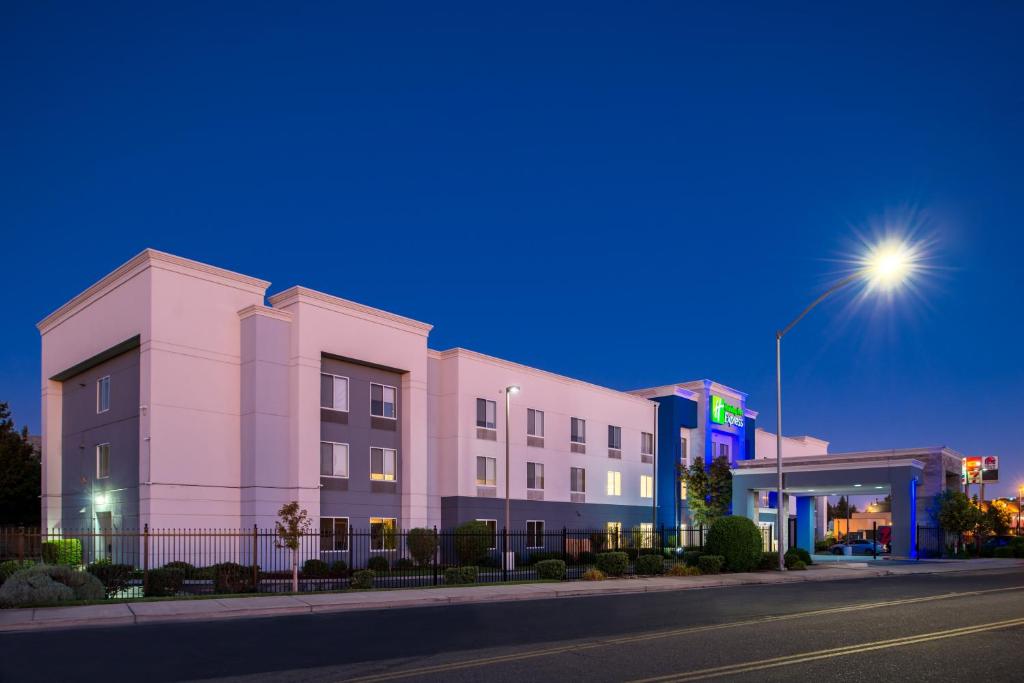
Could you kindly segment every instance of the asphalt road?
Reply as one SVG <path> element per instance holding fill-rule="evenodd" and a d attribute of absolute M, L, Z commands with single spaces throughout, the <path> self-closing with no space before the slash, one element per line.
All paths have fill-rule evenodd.
<path fill-rule="evenodd" d="M 262 681 L 508 681 L 585 680 L 591 681 L 804 680 L 1021 680 L 1024 674 L 1024 572 L 1016 570 L 767 586 L 752 586 L 634 595 L 208 622 L 7 634 L 0 636 L 0 681 L 141 681 L 148 683 L 185 680 Z"/>

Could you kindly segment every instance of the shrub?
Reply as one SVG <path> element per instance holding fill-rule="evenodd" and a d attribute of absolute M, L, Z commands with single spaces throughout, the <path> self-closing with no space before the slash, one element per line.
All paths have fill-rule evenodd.
<path fill-rule="evenodd" d="M 475 566 L 462 566 L 460 569 L 462 583 L 476 583 L 478 578 L 478 568 Z"/>
<path fill-rule="evenodd" d="M 159 597 L 172 596 L 178 593 L 181 589 L 186 576 L 185 571 L 179 568 L 170 568 L 166 566 L 150 570 L 148 576 L 148 580 L 144 593 L 146 597 Z"/>
<path fill-rule="evenodd" d="M 490 528 L 486 523 L 478 521 L 468 521 L 457 527 L 454 533 L 454 549 L 460 565 L 477 565 L 486 557 L 494 539 Z"/>
<path fill-rule="evenodd" d="M 8 560 L 0 563 L 0 585 L 4 582 L 12 575 L 19 570 L 29 568 L 33 566 L 34 562 L 30 560 Z"/>
<path fill-rule="evenodd" d="M 640 555 L 636 561 L 636 573 L 643 575 L 660 575 L 664 573 L 664 559 L 659 555 Z"/>
<path fill-rule="evenodd" d="M 683 561 L 687 566 L 696 567 L 699 559 L 704 553 L 696 550 L 687 550 L 683 552 Z"/>
<path fill-rule="evenodd" d="M 407 535 L 407 544 L 409 552 L 415 562 L 420 566 L 427 566 L 433 561 L 438 545 L 438 535 L 433 529 L 421 528 L 412 528 Z"/>
<path fill-rule="evenodd" d="M 993 557 L 998 558 L 1013 558 L 1015 555 L 1015 549 L 1010 546 L 996 547 L 993 552 Z"/>
<path fill-rule="evenodd" d="M 684 563 L 673 563 L 670 567 L 667 573 L 672 576 L 694 576 L 702 574 L 697 567 L 689 566 Z"/>
<path fill-rule="evenodd" d="M 763 552 L 761 556 L 761 560 L 759 565 L 759 569 L 764 570 L 773 570 L 778 568 L 778 556 L 776 552 Z"/>
<path fill-rule="evenodd" d="M 123 564 L 113 564 L 108 560 L 92 563 L 86 567 L 86 571 L 93 575 L 101 582 L 105 589 L 106 597 L 110 597 L 127 588 L 134 569 L 133 565 Z"/>
<path fill-rule="evenodd" d="M 709 555 L 702 555 L 698 560 L 697 566 L 702 574 L 717 574 L 721 572 L 724 564 L 724 558 L 719 555 Z"/>
<path fill-rule="evenodd" d="M 607 576 L 599 569 L 595 568 L 591 568 L 586 570 L 582 576 L 582 579 L 588 581 L 597 581 L 604 580 Z"/>
<path fill-rule="evenodd" d="M 566 563 L 560 559 L 545 559 L 536 563 L 536 569 L 538 577 L 542 579 L 559 580 L 564 580 L 566 573 Z"/>
<path fill-rule="evenodd" d="M 367 569 L 375 572 L 376 573 L 386 573 L 389 569 L 388 559 L 381 555 L 374 555 L 369 558 L 367 562 Z"/>
<path fill-rule="evenodd" d="M 715 518 L 708 531 L 705 546 L 707 552 L 712 555 L 721 555 L 724 559 L 724 567 L 731 571 L 742 572 L 752 571 L 760 565 L 762 550 L 762 535 L 755 523 L 746 517 L 734 515 Z"/>
<path fill-rule="evenodd" d="M 71 600 L 102 600 L 105 596 L 103 584 L 91 574 L 73 569 L 69 566 L 41 564 L 15 571 L 0 588 L 0 605 L 13 607 L 40 604 L 51 604 Z"/>
<path fill-rule="evenodd" d="M 47 541 L 42 543 L 42 553 L 43 563 L 49 565 L 57 565 L 78 566 L 82 564 L 82 545 L 79 539 L 72 538 Z"/>
<path fill-rule="evenodd" d="M 444 570 L 444 583 L 447 585 L 454 585 L 462 583 L 461 574 L 458 567 L 449 567 Z"/>
<path fill-rule="evenodd" d="M 309 578 L 324 578 L 328 576 L 330 572 L 329 565 L 325 562 L 316 558 L 306 560 L 302 567 L 302 576 Z"/>
<path fill-rule="evenodd" d="M 836 544 L 837 540 L 834 536 L 828 535 L 824 539 L 816 541 L 814 545 L 815 552 L 828 552 L 832 546 Z"/>
<path fill-rule="evenodd" d="M 807 550 L 797 547 L 793 547 L 786 552 L 785 557 L 785 566 L 790 569 L 795 561 L 803 561 L 805 565 L 809 565 L 813 564 L 811 557 Z"/>
<path fill-rule="evenodd" d="M 364 569 L 353 573 L 350 583 L 350 587 L 354 589 L 372 589 L 374 586 L 374 580 L 376 575 L 374 571 L 369 569 Z"/>
<path fill-rule="evenodd" d="M 252 568 L 231 562 L 218 563 L 211 567 L 214 584 L 214 591 L 218 593 L 242 593 L 254 591 Z"/>
<path fill-rule="evenodd" d="M 628 558 L 625 552 L 605 552 L 597 554 L 595 564 L 597 569 L 610 576 L 622 576 L 626 571 L 628 567 Z"/>
<path fill-rule="evenodd" d="M 591 552 L 596 555 L 604 550 L 608 540 L 607 533 L 594 532 L 590 534 Z"/>
<path fill-rule="evenodd" d="M 801 560 L 796 560 L 790 568 L 790 570 L 807 570 L 807 564 Z"/>
<path fill-rule="evenodd" d="M 329 570 L 330 577 L 339 578 L 346 576 L 348 572 L 348 564 L 343 560 L 338 560 L 331 563 Z"/>
<path fill-rule="evenodd" d="M 393 567 L 397 570 L 409 570 L 414 569 L 416 565 L 412 559 L 403 557 L 396 560 Z"/>
<path fill-rule="evenodd" d="M 190 563 L 182 561 L 172 561 L 163 565 L 163 568 L 168 569 L 177 569 L 182 571 L 186 578 L 212 578 L 212 572 L 207 576 L 193 576 L 198 573 L 196 567 Z"/>

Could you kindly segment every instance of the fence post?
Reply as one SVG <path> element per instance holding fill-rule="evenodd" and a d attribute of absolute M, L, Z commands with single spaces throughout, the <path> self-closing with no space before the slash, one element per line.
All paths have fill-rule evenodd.
<path fill-rule="evenodd" d="M 433 529 L 436 542 L 433 554 L 432 571 L 433 569 L 433 585 L 438 586 L 438 556 L 440 549 L 441 539 L 438 535 L 436 524 Z"/>
<path fill-rule="evenodd" d="M 562 534 L 562 550 L 563 560 L 568 560 L 568 548 L 567 529 L 563 525 Z"/>
<path fill-rule="evenodd" d="M 916 528 L 915 539 L 915 558 L 918 562 L 920 559 L 920 524 L 918 524 Z"/>
<path fill-rule="evenodd" d="M 253 589 L 255 592 L 258 582 L 258 564 L 257 560 L 258 550 L 258 533 L 257 526 L 254 522 L 252 536 L 252 579 Z"/>
<path fill-rule="evenodd" d="M 502 580 L 507 582 L 508 578 L 508 531 L 507 527 L 503 527 L 502 534 L 502 543 L 503 549 L 501 565 L 502 563 Z"/>
<path fill-rule="evenodd" d="M 877 559 L 877 521 L 873 521 L 872 550 L 873 559 Z"/>
<path fill-rule="evenodd" d="M 699 526 L 699 548 L 702 553 L 704 549 L 704 526 L 702 522 Z"/>
<path fill-rule="evenodd" d="M 149 570 L 149 534 L 148 523 L 144 524 L 143 541 L 143 589 L 144 595 L 148 592 Z"/>

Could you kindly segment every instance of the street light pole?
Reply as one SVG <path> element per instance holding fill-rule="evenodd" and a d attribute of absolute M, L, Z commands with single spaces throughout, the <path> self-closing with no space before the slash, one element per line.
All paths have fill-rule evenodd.
<path fill-rule="evenodd" d="M 1018 514 L 1017 535 L 1020 536 L 1021 534 L 1021 507 L 1022 497 L 1024 497 L 1024 486 L 1020 486 L 1018 493 Z"/>
<path fill-rule="evenodd" d="M 519 386 L 515 385 L 510 385 L 505 388 L 505 518 L 504 535 L 507 540 L 510 529 L 510 418 L 510 396 L 519 392 Z M 502 565 L 509 569 L 509 553 L 506 539 L 505 556 Z"/>

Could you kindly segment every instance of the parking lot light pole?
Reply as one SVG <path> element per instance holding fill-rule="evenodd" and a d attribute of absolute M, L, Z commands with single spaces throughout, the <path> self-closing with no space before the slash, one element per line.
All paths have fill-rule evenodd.
<path fill-rule="evenodd" d="M 519 392 L 520 387 L 516 385 L 510 385 L 505 388 L 505 531 L 504 566 L 510 568 L 509 556 L 510 554 L 507 545 L 508 532 L 510 531 L 510 422 L 509 418 L 510 414 L 510 396 Z"/>

